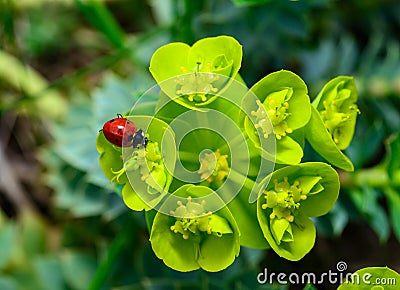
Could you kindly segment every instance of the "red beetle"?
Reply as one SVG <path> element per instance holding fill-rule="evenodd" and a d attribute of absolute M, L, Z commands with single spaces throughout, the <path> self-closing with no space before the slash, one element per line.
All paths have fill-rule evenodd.
<path fill-rule="evenodd" d="M 137 128 L 135 124 L 127 119 L 122 117 L 122 115 L 118 114 L 117 117 L 106 122 L 103 126 L 103 132 L 107 140 L 113 144 L 120 147 L 125 147 L 132 146 L 134 137 L 137 131 Z"/>

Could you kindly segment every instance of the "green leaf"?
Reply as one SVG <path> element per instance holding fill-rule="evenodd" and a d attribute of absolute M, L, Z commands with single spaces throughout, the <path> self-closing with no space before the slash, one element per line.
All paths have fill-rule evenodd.
<path fill-rule="evenodd" d="M 44 290 L 62 290 L 67 288 L 64 282 L 64 278 L 62 274 L 61 266 L 58 259 L 54 257 L 40 256 L 33 260 L 33 265 L 35 273 L 36 280 L 40 288 Z"/>
<path fill-rule="evenodd" d="M 43 220 L 38 216 L 34 214 L 29 213 L 25 213 L 20 217 L 21 231 L 21 235 L 20 237 L 22 242 L 22 246 L 24 251 L 28 256 L 32 258 L 45 252 L 47 240 L 47 231 L 48 229 L 45 224 Z"/>
<path fill-rule="evenodd" d="M 41 159 L 46 165 L 48 169 L 46 177 L 48 183 L 58 194 L 54 196 L 56 207 L 60 209 L 66 210 L 75 217 L 83 217 L 103 215 L 107 219 L 111 216 L 122 213 L 126 208 L 121 205 L 120 198 L 114 193 L 109 192 L 112 190 L 109 181 L 105 178 L 106 183 L 104 187 L 98 187 L 88 182 L 86 174 L 67 164 L 53 152 L 47 150 L 42 152 Z M 93 166 L 99 167 L 97 161 Z"/>
<path fill-rule="evenodd" d="M 63 275 L 68 285 L 72 288 L 78 290 L 86 290 L 96 270 L 97 265 L 92 255 L 87 254 L 83 253 L 73 252 L 65 252 L 61 257 L 61 263 Z"/>
<path fill-rule="evenodd" d="M 390 216 L 393 229 L 393 231 L 399 241 L 400 241 L 400 218 L 399 220 L 400 214 L 400 193 L 395 190 L 391 188 L 387 188 L 383 191 L 387 198 Z"/>
<path fill-rule="evenodd" d="M 118 113 L 123 114 L 131 110 L 133 105 L 135 115 L 152 115 L 154 112 L 154 108 L 158 98 L 150 93 L 142 94 L 154 85 L 154 80 L 145 72 L 139 72 L 127 78 L 123 78 L 113 73 L 107 72 L 100 87 L 93 90 L 92 95 L 93 99 L 92 108 L 96 122 L 96 129 L 101 127 L 104 123 L 112 118 L 115 118 Z"/>
<path fill-rule="evenodd" d="M 375 208 L 375 212 L 367 217 L 370 225 L 378 236 L 380 241 L 383 242 L 387 241 L 390 235 L 390 231 L 389 222 L 387 215 L 383 208 L 379 207 Z"/>
<path fill-rule="evenodd" d="M 94 137 L 98 132 L 100 128 L 96 128 L 94 113 L 91 108 L 91 104 L 86 98 L 82 98 L 70 105 L 64 123 L 60 124 L 51 123 L 51 133 L 56 141 L 53 146 L 53 148 L 58 155 L 69 164 L 83 171 L 89 171 L 93 166 L 94 162 L 97 158 L 97 153 L 95 150 L 95 141 Z"/>
<path fill-rule="evenodd" d="M 386 129 L 381 120 L 371 117 L 367 118 L 363 117 L 358 119 L 357 122 L 357 130 L 363 134 L 357 134 L 357 137 L 353 139 L 351 145 L 346 150 L 346 154 L 355 166 L 355 167 L 359 168 L 364 167 L 371 162 L 380 151 L 384 142 L 384 139 L 386 139 Z"/>
<path fill-rule="evenodd" d="M 251 6 L 262 5 L 266 3 L 273 1 L 271 0 L 232 0 L 232 1 L 235 5 L 240 7 L 243 6 Z"/>
<path fill-rule="evenodd" d="M 326 128 L 317 110 L 312 105 L 311 112 L 311 118 L 309 122 L 306 127 L 306 138 L 314 150 L 324 158 L 330 163 L 335 166 L 344 170 L 349 171 L 354 171 L 354 167 L 352 163 L 347 156 L 343 154 L 333 140 Z"/>
<path fill-rule="evenodd" d="M 353 273 L 351 277 L 345 282 L 340 285 L 337 289 L 340 290 L 379 290 L 383 289 L 388 290 L 397 290 L 400 283 L 400 275 L 395 271 L 387 267 L 369 267 L 360 269 Z"/>
<path fill-rule="evenodd" d="M 2 253 L 0 256 L 0 269 L 2 269 L 7 266 L 10 261 L 12 257 L 14 248 L 17 241 L 17 229 L 14 223 L 9 222 L 3 225 L 0 225 L 0 248 Z"/>
<path fill-rule="evenodd" d="M 4 276 L 0 276 L 0 289 L 5 290 L 16 290 L 20 289 L 17 284 L 16 280 L 15 280 L 10 277 Z"/>
<path fill-rule="evenodd" d="M 128 222 L 124 224 L 129 225 L 129 226 L 122 229 L 118 235 L 110 244 L 107 250 L 107 255 L 103 259 L 97 268 L 92 280 L 87 290 L 96 290 L 104 288 L 104 286 L 108 284 L 108 280 L 116 264 L 118 264 L 120 258 L 123 250 L 130 241 L 133 241 L 129 238 L 136 235 L 138 228 L 133 224 Z"/>
<path fill-rule="evenodd" d="M 349 214 L 342 204 L 338 202 L 337 202 L 330 212 L 331 213 L 330 218 L 332 224 L 333 234 L 335 236 L 340 236 L 345 228 L 349 220 Z"/>
<path fill-rule="evenodd" d="M 390 230 L 388 218 L 386 212 L 383 207 L 379 203 L 379 196 L 378 192 L 374 189 L 367 186 L 363 186 L 362 206 L 361 211 L 365 214 L 369 224 L 378 236 L 380 241 L 384 243 L 388 239 L 390 234 Z"/>
<path fill-rule="evenodd" d="M 400 171 L 400 134 L 396 134 L 396 135 L 391 136 L 388 140 L 386 144 L 387 151 L 387 155 L 389 159 L 388 168 L 389 177 L 393 179 L 396 173 L 396 172 Z"/>
<path fill-rule="evenodd" d="M 20 109 L 26 109 L 27 112 L 34 115 L 38 114 L 47 116 L 49 118 L 61 118 L 65 113 L 68 106 L 63 96 L 56 91 L 48 88 L 47 80 L 32 68 L 25 64 L 15 57 L 1 50 L 0 51 L 0 63 L 2 64 L 2 68 L 8 68 L 6 69 L 0 69 L 0 79 L 4 81 L 18 91 L 22 91 L 28 98 L 28 100 L 24 100 Z"/>
<path fill-rule="evenodd" d="M 78 8 L 87 19 L 101 32 L 105 35 L 112 44 L 118 48 L 123 48 L 124 44 L 124 33 L 118 23 L 109 11 L 106 6 L 104 2 L 92 0 L 88 0 L 84 1 L 80 0 L 74 0 Z"/>

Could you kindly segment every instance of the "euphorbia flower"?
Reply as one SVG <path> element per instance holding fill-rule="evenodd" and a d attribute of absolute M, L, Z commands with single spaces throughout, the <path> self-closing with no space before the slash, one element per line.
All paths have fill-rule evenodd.
<path fill-rule="evenodd" d="M 234 38 L 227 36 L 219 36 L 215 37 L 205 38 L 198 41 L 191 47 L 185 43 L 177 42 L 165 45 L 156 50 L 151 59 L 149 68 L 151 73 L 164 92 L 176 102 L 188 108 L 194 109 L 200 106 L 206 105 L 214 101 L 217 97 L 216 93 L 221 91 L 222 88 L 227 85 L 226 80 L 235 78 L 241 65 L 242 55 L 242 50 L 241 46 Z"/>
<path fill-rule="evenodd" d="M 173 269 L 184 272 L 195 270 L 201 268 L 207 271 L 214 272 L 222 270 L 229 266 L 239 254 L 239 230 L 236 224 L 235 220 L 227 207 L 223 207 L 219 210 L 215 212 L 211 212 L 207 209 L 208 205 L 203 201 L 198 202 L 192 201 L 192 198 L 205 196 L 214 192 L 208 187 L 191 185 L 187 184 L 174 191 L 173 195 L 186 198 L 186 202 L 178 201 L 175 209 L 170 212 L 171 216 L 158 212 L 152 222 L 150 240 L 153 250 L 157 257 L 163 260 L 165 264 Z M 219 200 L 221 204 L 224 202 Z"/>
<path fill-rule="evenodd" d="M 150 141 L 146 147 L 133 148 L 129 147 L 116 147 L 106 140 L 101 131 L 97 139 L 97 149 L 100 154 L 99 161 L 102 169 L 106 177 L 117 184 L 123 184 L 122 196 L 127 206 L 134 210 L 148 210 L 155 206 L 165 195 L 169 187 L 172 180 L 171 175 L 165 166 L 165 162 L 175 163 L 175 144 L 172 132 L 168 129 L 168 125 L 162 121 L 155 118 L 134 116 L 135 117 L 127 117 L 140 128 L 147 128 L 146 134 Z M 163 144 L 167 149 L 169 154 L 164 158 L 161 153 L 161 144 L 156 141 L 160 141 L 165 137 Z"/>
<path fill-rule="evenodd" d="M 312 104 L 312 115 L 310 121 L 307 125 L 306 130 L 306 137 L 314 150 L 332 164 L 342 169 L 349 171 L 354 171 L 353 163 L 340 151 L 348 147 L 353 137 L 357 114 L 359 113 L 358 107 L 355 103 L 357 100 L 357 92 L 353 77 L 340 76 L 333 79 L 326 84 Z"/>
<path fill-rule="evenodd" d="M 265 238 L 273 250 L 279 255 L 289 260 L 299 260 L 310 251 L 314 244 L 316 235 L 315 226 L 309 217 L 317 217 L 327 213 L 333 206 L 339 194 L 339 180 L 337 172 L 330 166 L 324 163 L 316 162 L 309 162 L 285 167 L 273 172 L 271 179 L 273 182 L 269 183 L 262 193 L 257 202 L 257 216 Z"/>
<path fill-rule="evenodd" d="M 246 112 L 250 112 L 251 116 L 242 116 L 242 121 L 247 134 L 256 147 L 260 148 L 264 151 L 268 150 L 262 147 L 259 138 L 276 138 L 276 162 L 286 164 L 295 164 L 299 163 L 303 155 L 302 147 L 291 137 L 294 131 L 305 126 L 309 120 L 311 112 L 310 103 L 307 93 L 308 91 L 306 86 L 302 79 L 292 72 L 283 70 L 269 74 L 253 86 L 245 97 L 242 103 L 242 107 Z M 272 152 L 264 152 L 268 155 Z M 259 99 L 254 99 L 254 95 Z"/>

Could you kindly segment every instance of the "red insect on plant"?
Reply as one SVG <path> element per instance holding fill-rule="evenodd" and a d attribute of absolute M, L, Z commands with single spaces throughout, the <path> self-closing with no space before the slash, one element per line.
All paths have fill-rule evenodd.
<path fill-rule="evenodd" d="M 103 132 L 107 140 L 111 143 L 119 147 L 127 147 L 131 146 L 135 148 L 140 146 L 146 147 L 148 140 L 144 133 L 142 129 L 137 130 L 137 127 L 134 123 L 127 119 L 122 117 L 123 116 L 117 113 L 117 118 L 112 119 L 106 122 L 103 126 Z"/>

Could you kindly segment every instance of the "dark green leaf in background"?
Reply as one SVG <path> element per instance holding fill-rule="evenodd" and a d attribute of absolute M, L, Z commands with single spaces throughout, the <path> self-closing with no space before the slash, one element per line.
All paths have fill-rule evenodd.
<path fill-rule="evenodd" d="M 399 241 L 400 239 L 400 192 L 397 188 L 397 190 L 390 188 L 386 188 L 384 191 L 388 201 L 389 213 L 390 215 L 391 223 L 394 233 Z"/>
<path fill-rule="evenodd" d="M 388 169 L 389 177 L 393 179 L 399 179 L 400 177 L 400 134 L 395 135 L 391 136 L 389 140 L 387 140 L 387 155 L 389 158 Z"/>
<path fill-rule="evenodd" d="M 271 0 L 232 0 L 233 3 L 238 6 L 245 6 L 260 5 L 273 1 Z"/>
<path fill-rule="evenodd" d="M 93 256 L 86 253 L 70 252 L 65 252 L 61 257 L 61 262 L 62 272 L 65 278 L 66 283 L 75 290 L 85 290 L 87 289 L 94 274 L 97 266 L 96 261 Z"/>

